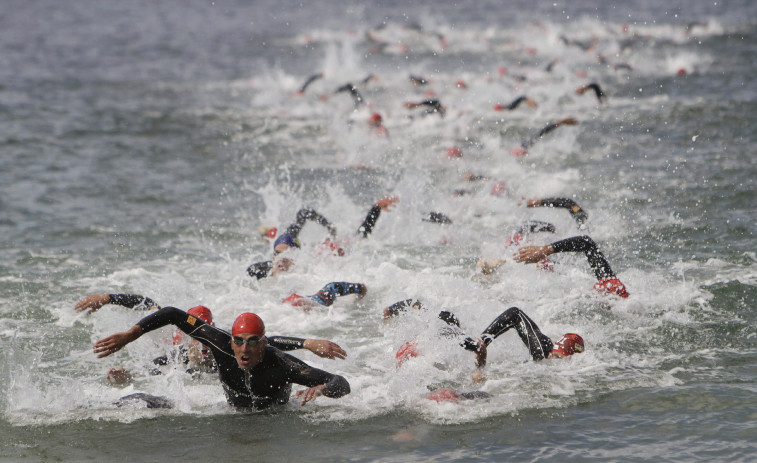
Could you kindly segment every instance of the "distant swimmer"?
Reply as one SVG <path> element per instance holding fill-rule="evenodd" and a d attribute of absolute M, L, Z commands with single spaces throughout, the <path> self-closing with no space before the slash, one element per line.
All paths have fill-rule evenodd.
<path fill-rule="evenodd" d="M 599 103 L 602 104 L 606 102 L 606 98 L 605 94 L 597 83 L 591 83 L 580 87 L 574 92 L 578 95 L 583 95 L 586 91 L 591 90 L 595 93 L 596 98 L 597 98 Z"/>
<path fill-rule="evenodd" d="M 584 340 L 580 335 L 573 333 L 566 333 L 556 343 L 540 331 L 536 323 L 517 307 L 511 307 L 496 317 L 482 333 L 479 340 L 470 338 L 466 339 L 465 348 L 475 352 L 481 345 L 488 346 L 497 338 L 512 328 L 516 330 L 522 341 L 527 348 L 534 361 L 557 358 L 564 358 L 584 351 Z"/>
<path fill-rule="evenodd" d="M 613 294 L 626 299 L 629 295 L 624 285 L 615 274 L 601 251 L 593 240 L 587 234 L 557 241 L 545 246 L 526 246 L 519 248 L 515 261 L 525 263 L 535 263 L 555 253 L 568 252 L 583 252 L 586 256 L 591 267 L 598 281 L 594 286 L 596 290 L 604 294 Z"/>
<path fill-rule="evenodd" d="M 350 393 L 350 386 L 345 378 L 310 366 L 304 362 L 274 347 L 268 345 L 263 320 L 254 313 L 244 313 L 237 317 L 230 333 L 210 325 L 174 307 L 166 307 L 144 318 L 127 331 L 116 333 L 99 340 L 93 345 L 93 352 L 100 358 L 113 354 L 146 333 L 167 325 L 172 324 L 210 349 L 218 365 L 218 373 L 229 405 L 239 409 L 264 409 L 276 404 L 286 404 L 289 400 L 293 383 L 308 387 L 295 393 L 302 406 L 320 396 L 338 398 Z"/>
<path fill-rule="evenodd" d="M 304 83 L 300 88 L 297 93 L 300 95 L 304 94 L 307 88 L 314 82 L 319 79 L 323 78 L 323 73 L 318 73 L 310 76 Z"/>
<path fill-rule="evenodd" d="M 389 132 L 387 128 L 383 124 L 383 118 L 380 113 L 376 112 L 371 114 L 368 123 L 370 128 L 378 135 L 389 138 Z"/>
<path fill-rule="evenodd" d="M 412 84 L 416 86 L 424 86 L 429 84 L 429 80 L 425 78 L 420 76 L 411 75 L 410 74 L 409 79 Z"/>
<path fill-rule="evenodd" d="M 358 298 L 364 297 L 367 292 L 367 288 L 365 284 L 361 283 L 339 282 L 330 282 L 320 290 L 314 294 L 309 296 L 303 296 L 293 293 L 282 301 L 307 311 L 319 306 L 329 307 L 334 304 L 337 297 L 356 294 Z"/>
<path fill-rule="evenodd" d="M 540 130 L 537 134 L 522 142 L 520 147 L 512 149 L 510 154 L 517 156 L 522 156 L 526 155 L 528 151 L 537 141 L 541 140 L 543 136 L 551 132 L 557 128 L 564 125 L 574 125 L 578 124 L 578 120 L 572 117 L 568 117 L 549 124 Z"/>
<path fill-rule="evenodd" d="M 572 218 L 573 218 L 580 228 L 584 225 L 588 219 L 588 215 L 574 200 L 567 198 L 559 198 L 530 199 L 527 200 L 526 207 L 530 208 L 539 207 L 562 208 L 568 210 Z"/>
<path fill-rule="evenodd" d="M 174 364 L 183 365 L 188 374 L 207 373 L 213 373 L 217 372 L 217 366 L 209 350 L 198 341 L 191 339 L 187 339 L 178 331 L 173 334 L 174 347 L 169 354 L 156 357 L 152 362 L 156 366 L 148 371 L 153 375 L 159 375 L 163 373 L 158 367 Z M 75 303 L 75 310 L 79 312 L 85 311 L 89 314 L 93 313 L 108 304 L 119 305 L 136 310 L 157 310 L 161 308 L 151 298 L 134 294 L 102 294 L 98 293 L 89 295 Z M 327 340 L 306 339 L 284 336 L 269 336 L 268 340 L 269 344 L 281 350 L 288 351 L 303 348 L 323 358 L 345 358 L 346 352 L 337 344 Z M 117 384 L 122 384 L 131 381 L 132 377 L 131 372 L 122 367 L 110 368 L 107 374 L 108 381 Z M 187 314 L 200 319 L 211 326 L 215 326 L 211 310 L 204 306 L 195 306 L 188 310 Z"/>
<path fill-rule="evenodd" d="M 278 237 L 274 243 L 274 259 L 255 263 L 248 267 L 247 272 L 250 276 L 259 279 L 278 274 L 288 272 L 294 264 L 293 257 L 281 254 L 291 249 L 299 249 L 300 245 L 296 231 L 294 235 L 288 232 Z M 366 239 L 373 230 L 382 210 L 387 212 L 399 202 L 399 198 L 395 196 L 386 196 L 378 201 L 372 206 L 356 234 Z M 324 248 L 341 256 L 345 254 L 343 247 L 338 243 L 332 240 L 322 243 Z M 298 212 L 298 222 L 300 217 Z"/>
<path fill-rule="evenodd" d="M 579 48 L 584 51 L 590 51 L 596 47 L 597 41 L 596 37 L 591 39 L 582 41 L 580 40 L 571 39 L 563 35 L 562 34 L 559 38 L 565 45 L 569 46 L 573 46 Z"/>
<path fill-rule="evenodd" d="M 289 225 L 284 233 L 277 237 L 278 230 L 274 227 L 261 226 L 259 232 L 262 237 L 271 238 L 275 238 L 274 247 L 274 257 L 292 247 L 299 248 L 300 244 L 298 238 L 301 231 L 305 224 L 309 221 L 315 222 L 326 228 L 329 234 L 332 238 L 336 237 L 336 228 L 322 215 L 312 208 L 302 208 L 297 213 L 296 218 L 294 223 Z M 276 267 L 273 260 L 269 260 L 252 264 L 247 270 L 248 274 L 259 279 L 264 278 L 272 273 Z M 290 263 L 286 260 L 280 260 L 279 265 L 280 269 L 287 270 Z"/>
<path fill-rule="evenodd" d="M 446 106 L 442 105 L 438 99 L 428 99 L 418 102 L 405 102 L 404 105 L 407 109 L 415 109 L 421 107 L 425 108 L 424 115 L 428 115 L 437 114 L 443 118 L 446 113 Z"/>
<path fill-rule="evenodd" d="M 364 104 L 364 100 L 362 96 L 356 86 L 355 87 L 352 83 L 348 83 L 341 86 L 335 90 L 335 93 L 349 92 L 353 100 L 354 107 L 357 109 Z"/>
<path fill-rule="evenodd" d="M 524 95 L 518 97 L 507 105 L 497 104 L 492 108 L 496 111 L 501 111 L 506 110 L 510 111 L 514 110 L 523 103 L 527 104 L 530 107 L 535 108 L 539 106 L 536 101 Z"/>
<path fill-rule="evenodd" d="M 433 212 L 433 211 L 424 216 L 421 220 L 424 222 L 439 224 L 444 225 L 448 225 L 453 223 L 451 219 L 446 215 L 440 212 Z"/>
<path fill-rule="evenodd" d="M 440 338 L 451 338 L 465 339 L 459 342 L 460 346 L 475 352 L 475 359 L 476 371 L 473 375 L 473 382 L 480 382 L 484 380 L 482 370 L 486 363 L 487 352 L 486 347 L 481 340 L 476 341 L 465 335 L 456 316 L 451 311 L 441 310 L 437 318 L 444 323 L 437 333 Z M 406 312 L 410 309 L 426 311 L 426 307 L 417 299 L 405 299 L 392 304 L 383 310 L 383 319 L 387 320 Z M 397 368 L 401 366 L 410 359 L 419 356 L 423 349 L 416 340 L 410 340 L 402 345 L 395 354 Z M 469 347 L 475 345 L 474 350 Z"/>
<path fill-rule="evenodd" d="M 553 224 L 546 222 L 535 220 L 530 220 L 525 222 L 519 227 L 506 239 L 504 244 L 505 248 L 515 245 L 520 245 L 532 235 L 539 233 L 555 233 L 555 228 Z M 482 259 L 477 262 L 476 266 L 483 274 L 488 275 L 492 274 L 507 261 L 503 259 Z M 537 262 L 537 267 L 543 270 L 553 271 L 553 264 L 548 258 L 544 258 Z"/>

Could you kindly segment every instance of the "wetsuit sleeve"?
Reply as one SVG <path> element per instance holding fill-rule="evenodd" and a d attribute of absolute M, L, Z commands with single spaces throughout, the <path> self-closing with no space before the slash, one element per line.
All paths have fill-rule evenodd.
<path fill-rule="evenodd" d="M 309 208 L 303 208 L 298 211 L 295 222 L 287 228 L 286 233 L 290 234 L 293 238 L 297 238 L 300 232 L 307 221 L 313 221 L 326 228 L 331 235 L 335 235 L 336 230 L 333 226 L 325 217 L 314 210 Z"/>
<path fill-rule="evenodd" d="M 365 286 L 359 283 L 339 282 L 331 282 L 326 285 L 319 291 L 310 297 L 319 304 L 326 306 L 330 306 L 334 303 L 336 296 L 343 296 L 351 294 L 361 294 Z"/>
<path fill-rule="evenodd" d="M 513 110 L 517 108 L 522 102 L 526 101 L 527 97 L 524 95 L 522 95 L 511 102 L 507 107 L 508 110 Z"/>
<path fill-rule="evenodd" d="M 419 310 L 423 308 L 423 307 L 419 300 L 407 299 L 400 301 L 394 303 L 388 307 L 388 311 L 390 315 L 395 316 L 399 315 L 400 312 L 405 312 L 409 308 L 413 308 Z"/>
<path fill-rule="evenodd" d="M 304 93 L 310 84 L 319 79 L 323 77 L 323 73 L 316 73 L 318 74 L 311 75 L 304 83 L 301 87 L 299 91 L 300 93 Z"/>
<path fill-rule="evenodd" d="M 528 221 L 521 225 L 517 233 L 523 235 L 544 232 L 554 233 L 555 229 L 554 225 L 546 222 L 531 220 L 533 221 Z"/>
<path fill-rule="evenodd" d="M 283 351 L 288 351 L 295 350 L 303 348 L 303 344 L 305 339 L 301 338 L 281 336 L 268 336 L 266 337 L 268 345 L 269 345 Z"/>
<path fill-rule="evenodd" d="M 382 209 L 378 206 L 373 206 L 369 211 L 362 224 L 358 229 L 357 233 L 361 235 L 365 238 L 372 232 L 377 220 L 379 217 Z"/>
<path fill-rule="evenodd" d="M 482 337 L 484 344 L 488 346 L 492 341 L 510 329 L 515 328 L 521 339 L 528 349 L 534 361 L 541 360 L 546 358 L 552 350 L 553 346 L 552 340 L 541 332 L 535 322 L 528 317 L 523 311 L 516 307 L 511 307 L 498 316 L 482 333 Z M 475 344 L 466 344 L 465 348 L 469 350 L 476 350 L 470 346 Z"/>
<path fill-rule="evenodd" d="M 551 245 L 555 253 L 566 252 L 583 252 L 586 256 L 590 265 L 598 280 L 605 278 L 614 278 L 616 277 L 609 263 L 606 259 L 603 254 L 598 248 L 595 242 L 588 235 L 584 235 L 566 239 L 552 243 Z"/>
<path fill-rule="evenodd" d="M 294 383 L 309 387 L 324 385 L 323 395 L 330 398 L 338 398 L 350 393 L 350 386 L 348 382 L 344 377 L 327 372 L 310 366 L 304 362 L 288 354 L 281 353 L 282 356 L 288 370 L 288 380 Z"/>
<path fill-rule="evenodd" d="M 521 144 L 522 148 L 527 149 L 534 145 L 535 143 L 545 135 L 554 130 L 559 126 L 554 123 L 550 123 L 539 131 L 537 134 L 526 140 Z"/>
<path fill-rule="evenodd" d="M 137 323 L 142 329 L 146 333 L 170 324 L 175 326 L 192 338 L 197 340 L 210 349 L 216 362 L 224 362 L 228 360 L 233 363 L 234 354 L 231 348 L 231 337 L 230 333 L 210 325 L 200 319 L 174 307 L 165 307 L 141 319 Z"/>
<path fill-rule="evenodd" d="M 109 303 L 111 304 L 118 305 L 137 310 L 147 310 L 160 309 L 160 306 L 151 299 L 152 298 L 134 294 L 109 294 Z"/>
<path fill-rule="evenodd" d="M 254 277 L 258 279 L 262 279 L 268 277 L 271 273 L 273 269 L 273 260 L 254 263 L 247 268 L 247 272 L 249 276 Z"/>
<path fill-rule="evenodd" d="M 540 206 L 562 208 L 567 209 L 575 221 L 580 225 L 584 224 L 588 218 L 588 214 L 574 201 L 568 198 L 545 198 L 540 200 Z"/>

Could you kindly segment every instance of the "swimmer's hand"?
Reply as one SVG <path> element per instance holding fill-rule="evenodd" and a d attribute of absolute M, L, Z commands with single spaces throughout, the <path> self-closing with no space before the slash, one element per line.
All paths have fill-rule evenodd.
<path fill-rule="evenodd" d="M 303 347 L 318 356 L 323 358 L 334 359 L 345 359 L 347 355 L 346 351 L 337 344 L 333 342 L 326 340 L 306 339 L 303 343 Z"/>
<path fill-rule="evenodd" d="M 323 390 L 325 387 L 325 385 L 319 385 L 295 392 L 295 398 L 301 398 L 301 406 L 304 406 L 308 402 L 314 400 L 319 396 L 323 395 Z"/>
<path fill-rule="evenodd" d="M 139 338 L 143 333 L 142 328 L 138 325 L 134 325 L 133 327 L 126 331 L 113 334 L 96 342 L 93 347 L 93 352 L 100 358 L 106 357 L 119 350 L 129 343 Z"/>
<path fill-rule="evenodd" d="M 475 384 L 481 384 L 485 382 L 486 382 L 486 378 L 484 374 L 483 369 L 478 369 L 473 373 L 472 378 L 472 382 Z"/>
<path fill-rule="evenodd" d="M 477 262 L 476 267 L 481 270 L 482 274 L 488 275 L 493 273 L 502 265 L 507 261 L 500 259 L 487 259 L 485 260 L 481 260 Z"/>
<path fill-rule="evenodd" d="M 90 294 L 76 303 L 74 307 L 75 311 L 80 312 L 85 311 L 89 314 L 94 313 L 102 307 L 110 302 L 109 294 Z"/>
<path fill-rule="evenodd" d="M 546 245 L 544 246 L 525 246 L 518 249 L 518 254 L 513 256 L 516 262 L 527 263 L 536 263 L 555 252 L 551 245 Z"/>
<path fill-rule="evenodd" d="M 385 211 L 390 211 L 391 207 L 393 207 L 400 199 L 396 196 L 387 196 L 375 202 L 375 206 L 376 206 Z"/>
<path fill-rule="evenodd" d="M 555 124 L 556 126 L 567 125 L 575 125 L 579 124 L 577 119 L 572 117 L 568 117 L 557 121 Z"/>
<path fill-rule="evenodd" d="M 106 377 L 109 382 L 113 384 L 124 384 L 130 382 L 132 378 L 131 373 L 123 367 L 115 367 L 108 370 Z"/>

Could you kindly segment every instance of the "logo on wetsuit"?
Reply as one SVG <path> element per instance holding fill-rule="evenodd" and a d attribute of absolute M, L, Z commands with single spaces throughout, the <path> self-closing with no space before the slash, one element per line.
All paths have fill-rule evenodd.
<path fill-rule="evenodd" d="M 189 317 L 188 315 L 187 321 L 190 325 L 194 326 L 197 320 L 196 318 L 190 315 Z"/>

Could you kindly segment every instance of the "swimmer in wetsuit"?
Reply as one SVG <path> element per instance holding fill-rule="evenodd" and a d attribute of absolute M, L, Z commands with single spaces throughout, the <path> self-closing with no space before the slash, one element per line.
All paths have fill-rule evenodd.
<path fill-rule="evenodd" d="M 289 271 L 293 265 L 293 261 L 290 257 L 284 256 L 280 256 L 280 254 L 292 248 L 300 248 L 300 244 L 297 238 L 300 226 L 294 234 L 288 232 L 281 235 L 274 244 L 274 259 L 255 263 L 248 267 L 247 272 L 250 276 L 259 279 Z M 395 196 L 387 196 L 374 203 L 356 233 L 356 234 L 366 239 L 373 230 L 382 210 L 388 212 L 400 199 Z M 340 256 L 344 255 L 344 250 L 336 242 L 329 240 L 323 244 L 328 248 L 332 250 Z M 332 237 L 335 236 L 336 230 L 328 225 L 323 225 L 328 227 Z M 299 222 L 299 212 L 298 214 L 298 224 Z"/>
<path fill-rule="evenodd" d="M 535 263 L 555 253 L 566 252 L 583 252 L 586 256 L 591 267 L 598 281 L 594 286 L 596 290 L 604 294 L 614 294 L 626 299 L 629 295 L 623 283 L 617 278 L 610 265 L 594 241 L 587 235 L 564 239 L 544 246 L 525 246 L 520 248 L 515 258 L 516 262 Z"/>
<path fill-rule="evenodd" d="M 540 140 L 547 134 L 559 127 L 565 125 L 574 125 L 578 124 L 578 120 L 574 118 L 571 117 L 565 118 L 549 124 L 540 130 L 537 134 L 522 142 L 520 147 L 513 148 L 510 154 L 514 156 L 524 156 L 533 145 Z"/>
<path fill-rule="evenodd" d="M 429 99 L 418 102 L 405 102 L 404 106 L 409 109 L 415 109 L 419 107 L 425 107 L 428 109 L 422 114 L 426 115 L 437 114 L 442 118 L 444 118 L 446 111 L 446 106 L 442 105 L 438 99 Z"/>
<path fill-rule="evenodd" d="M 297 94 L 302 95 L 311 84 L 317 80 L 322 78 L 323 77 L 323 73 L 319 73 L 312 75 L 305 81 L 301 87 L 297 92 Z"/>
<path fill-rule="evenodd" d="M 345 295 L 355 294 L 360 298 L 364 297 L 367 291 L 366 285 L 361 283 L 337 282 L 332 282 L 327 284 L 315 294 L 306 297 L 293 293 L 282 301 L 297 307 L 300 307 L 307 311 L 319 305 L 326 307 L 330 307 L 335 301 L 336 297 L 347 296 Z"/>
<path fill-rule="evenodd" d="M 501 111 L 505 110 L 512 111 L 514 110 L 523 103 L 526 103 L 529 107 L 534 108 L 539 107 L 536 101 L 527 97 L 523 95 L 517 98 L 507 105 L 497 104 L 492 108 L 496 111 Z"/>
<path fill-rule="evenodd" d="M 605 103 L 606 99 L 606 95 L 605 94 L 597 83 L 591 83 L 580 87 L 574 92 L 578 95 L 582 95 L 589 90 L 593 90 L 598 101 L 601 104 Z"/>
<path fill-rule="evenodd" d="M 176 345 L 169 355 L 163 355 L 153 359 L 153 364 L 157 366 L 163 366 L 173 363 L 183 364 L 189 374 L 217 372 L 217 366 L 209 350 L 196 340 L 190 340 L 186 342 L 181 332 L 175 332 L 172 339 Z M 133 294 L 90 294 L 76 303 L 74 309 L 79 312 L 86 311 L 91 314 L 108 304 L 119 305 L 137 310 L 158 310 L 162 308 L 149 297 Z M 333 359 L 337 358 L 344 359 L 347 353 L 337 344 L 327 340 L 306 339 L 282 336 L 268 337 L 269 344 L 282 350 L 290 350 L 302 348 L 310 351 L 320 357 Z M 122 367 L 110 368 L 107 374 L 108 381 L 117 384 L 128 383 L 131 379 L 131 373 Z M 212 312 L 206 306 L 197 306 L 187 310 L 188 314 L 200 319 L 209 325 L 214 326 Z M 159 368 L 151 368 L 150 373 L 154 375 L 163 374 Z"/>
<path fill-rule="evenodd" d="M 350 393 L 350 385 L 344 377 L 311 367 L 304 362 L 268 344 L 263 321 L 256 314 L 244 313 L 235 320 L 230 333 L 212 326 L 174 307 L 166 307 L 145 317 L 127 331 L 116 333 L 97 341 L 93 347 L 93 352 L 100 358 L 110 355 L 146 333 L 161 327 L 172 324 L 210 349 L 217 363 L 219 377 L 230 405 L 239 409 L 264 409 L 276 404 L 285 404 L 289 400 L 292 383 L 304 385 L 308 388 L 295 394 L 302 406 L 322 395 L 331 398 L 338 398 Z"/>
<path fill-rule="evenodd" d="M 482 333 L 480 341 L 468 337 L 464 342 L 464 347 L 468 350 L 475 352 L 481 345 L 488 346 L 498 337 L 514 327 L 528 350 L 534 361 L 546 359 L 566 357 L 584 351 L 584 342 L 581 336 L 574 333 L 567 333 L 559 340 L 555 342 L 541 332 L 535 322 L 526 315 L 523 311 L 516 307 L 511 307 L 499 315 Z"/>
<path fill-rule="evenodd" d="M 528 199 L 525 206 L 529 208 L 538 207 L 546 207 L 567 209 L 572 217 L 580 227 L 578 228 L 582 228 L 588 218 L 588 214 L 574 201 L 568 198 L 545 198 L 541 199 Z"/>
<path fill-rule="evenodd" d="M 347 83 L 336 89 L 335 93 L 349 92 L 353 100 L 354 107 L 355 109 L 359 108 L 363 103 L 364 105 L 364 100 L 362 96 L 358 90 L 356 86 L 351 83 Z"/>

